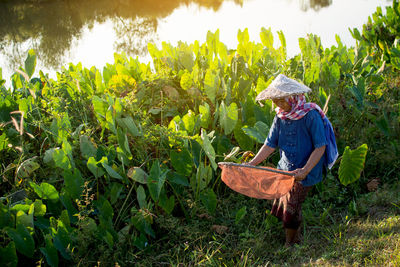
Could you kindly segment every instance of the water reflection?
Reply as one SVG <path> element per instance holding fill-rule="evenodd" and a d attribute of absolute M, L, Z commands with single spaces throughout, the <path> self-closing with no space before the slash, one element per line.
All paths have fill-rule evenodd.
<path fill-rule="evenodd" d="M 327 7 L 332 4 L 332 0 L 300 0 L 300 6 L 303 11 L 307 11 L 310 9 L 314 9 L 312 10 L 318 11 L 322 8 Z"/>
<path fill-rule="evenodd" d="M 7 59 L 7 63 L 2 62 L 2 66 L 11 69 L 23 65 L 26 51 L 30 48 L 35 49 L 38 54 L 43 65 L 49 68 L 58 69 L 66 60 L 69 56 L 71 46 L 80 39 L 85 28 L 89 29 L 97 23 L 102 23 L 108 20 L 112 21 L 116 37 L 114 48 L 117 52 L 125 51 L 128 55 L 142 55 L 146 52 L 147 42 L 154 41 L 159 19 L 166 17 L 182 5 L 196 4 L 201 7 L 216 11 L 223 5 L 224 0 L 161 0 L 157 1 L 151 0 L 119 0 L 115 1 L 103 0 L 74 0 L 29 2 L 21 0 L 0 1 L 0 53 Z M 301 8 L 305 11 L 310 8 L 317 10 L 330 4 L 332 0 L 301 0 Z M 225 0 L 243 6 L 243 0 Z"/>
<path fill-rule="evenodd" d="M 113 19 L 114 25 L 114 29 L 116 34 L 115 47 L 116 51 L 123 51 L 129 55 L 143 55 L 147 53 L 147 43 L 154 42 L 156 38 L 155 34 L 157 30 L 157 20 L 152 17 L 137 17 L 134 19 L 129 19 L 117 18 Z"/>
<path fill-rule="evenodd" d="M 66 1 L 53 1 L 34 3 L 23 1 L 0 2 L 0 52 L 7 57 L 10 65 L 20 65 L 21 54 L 26 52 L 26 46 L 34 48 L 40 56 L 42 62 L 48 66 L 58 68 L 72 45 L 73 40 L 79 39 L 84 27 L 90 27 L 97 23 L 105 22 L 108 18 L 113 18 L 117 35 L 119 39 L 116 45 L 117 50 L 127 50 L 135 54 L 144 52 L 144 46 L 138 43 L 139 39 L 146 41 L 151 40 L 150 36 L 154 33 L 157 26 L 157 18 L 167 17 L 174 9 L 183 4 L 194 2 L 202 6 L 216 10 L 220 7 L 223 1 L 201 0 L 167 0 L 157 1 L 147 0 L 137 1 L 121 0 L 117 1 L 101 0 L 70 0 Z"/>

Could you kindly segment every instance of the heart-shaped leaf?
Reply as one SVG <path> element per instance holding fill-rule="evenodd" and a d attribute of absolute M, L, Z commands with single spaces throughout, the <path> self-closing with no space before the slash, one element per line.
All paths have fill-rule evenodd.
<path fill-rule="evenodd" d="M 219 114 L 220 124 L 221 126 L 224 130 L 225 135 L 227 135 L 231 133 L 235 127 L 238 120 L 238 109 L 236 103 L 231 103 L 228 108 L 223 101 L 222 102 L 219 109 Z"/>
<path fill-rule="evenodd" d="M 5 230 L 9 237 L 15 242 L 15 246 L 18 251 L 24 255 L 30 258 L 33 256 L 35 249 L 35 245 L 34 241 L 27 228 L 22 224 L 17 224 L 17 225 L 16 229 L 11 228 L 7 227 Z"/>
<path fill-rule="evenodd" d="M 53 185 L 46 183 L 41 183 L 41 185 L 40 186 L 32 182 L 30 182 L 30 186 L 41 199 L 56 201 L 59 199 L 59 195 L 56 189 Z"/>
<path fill-rule="evenodd" d="M 342 184 L 346 186 L 351 183 L 355 182 L 359 179 L 362 169 L 363 171 L 366 156 L 368 149 L 368 145 L 364 144 L 352 151 L 348 146 L 345 148 L 339 168 L 339 179 Z"/>
<path fill-rule="evenodd" d="M 36 55 L 34 50 L 32 49 L 31 48 L 28 52 L 28 55 L 25 61 L 25 70 L 27 73 L 30 79 L 32 76 L 35 70 L 36 64 Z"/>

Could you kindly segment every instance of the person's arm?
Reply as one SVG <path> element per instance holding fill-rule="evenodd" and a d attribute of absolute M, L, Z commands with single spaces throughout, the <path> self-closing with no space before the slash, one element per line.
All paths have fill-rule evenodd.
<path fill-rule="evenodd" d="M 295 173 L 294 179 L 298 181 L 304 180 L 306 177 L 320 160 L 323 155 L 325 151 L 326 145 L 325 145 L 315 149 L 311 154 L 305 166 L 302 168 L 297 169 L 292 172 Z"/>
<path fill-rule="evenodd" d="M 258 165 L 260 163 L 266 159 L 267 157 L 271 155 L 271 153 L 276 149 L 264 144 L 260 149 L 254 158 L 249 162 L 247 164 L 254 166 Z"/>

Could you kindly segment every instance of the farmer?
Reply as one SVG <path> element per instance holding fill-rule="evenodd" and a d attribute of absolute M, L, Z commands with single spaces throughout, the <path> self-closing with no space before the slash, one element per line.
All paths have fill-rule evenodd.
<path fill-rule="evenodd" d="M 283 222 L 283 227 L 285 228 L 286 240 L 285 245 L 290 246 L 300 242 L 299 228 L 302 221 L 301 206 L 304 201 L 309 190 L 316 184 L 322 180 L 324 167 L 327 167 L 326 152 L 326 146 L 330 144 L 329 140 L 333 138 L 334 148 L 337 151 L 336 145 L 333 134 L 332 127 L 319 106 L 313 103 L 306 103 L 304 93 L 312 91 L 308 87 L 281 74 L 276 77 L 276 78 L 268 87 L 257 96 L 256 101 L 260 100 L 271 99 L 276 106 L 276 115 L 270 128 L 269 134 L 264 144 L 252 160 L 248 164 L 253 166 L 257 165 L 263 161 L 279 146 L 280 158 L 277 168 L 288 171 L 292 171 L 295 175 L 295 182 L 293 188 L 285 195 L 278 199 L 275 199 L 272 206 L 271 213 Z M 337 159 L 337 152 L 336 154 L 333 162 Z"/>

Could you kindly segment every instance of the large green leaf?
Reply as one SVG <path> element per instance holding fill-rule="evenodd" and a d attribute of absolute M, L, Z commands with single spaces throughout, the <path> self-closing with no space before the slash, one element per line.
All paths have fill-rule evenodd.
<path fill-rule="evenodd" d="M 214 72 L 210 69 L 208 69 L 205 76 L 204 81 L 204 89 L 207 96 L 211 101 L 213 103 L 215 103 L 216 94 L 217 94 L 219 87 L 219 77 L 213 73 Z"/>
<path fill-rule="evenodd" d="M 46 205 L 43 204 L 42 200 L 38 199 L 36 199 L 34 203 L 31 205 L 34 205 L 34 213 L 35 217 L 43 217 L 46 213 L 46 209 L 47 211 Z"/>
<path fill-rule="evenodd" d="M 52 239 L 50 235 L 46 235 L 45 238 L 45 247 L 41 247 L 40 250 L 45 257 L 47 262 L 51 267 L 55 267 L 58 266 L 59 260 L 58 254 L 57 250 L 52 241 Z"/>
<path fill-rule="evenodd" d="M 238 109 L 236 103 L 231 103 L 228 108 L 223 101 L 222 102 L 219 109 L 219 118 L 221 127 L 224 129 L 225 136 L 231 133 L 235 127 L 238 120 Z"/>
<path fill-rule="evenodd" d="M 200 194 L 200 199 L 203 204 L 206 208 L 210 214 L 214 214 L 216 209 L 217 203 L 217 197 L 213 190 L 210 188 L 207 190 L 203 191 L 201 195 Z"/>
<path fill-rule="evenodd" d="M 13 205 L 10 209 L 10 210 L 18 212 L 18 211 L 22 211 L 26 213 L 28 213 L 31 206 L 32 205 L 26 204 L 15 204 L 17 205 Z"/>
<path fill-rule="evenodd" d="M 97 207 L 99 211 L 100 216 L 107 220 L 111 220 L 113 219 L 114 211 L 110 203 L 107 199 L 103 198 L 102 199 L 101 198 L 97 204 Z"/>
<path fill-rule="evenodd" d="M 197 170 L 196 177 L 195 175 L 196 180 L 191 179 L 191 185 L 193 190 L 196 191 L 201 191 L 207 187 L 207 186 L 210 182 L 213 176 L 211 167 L 208 165 L 204 166 L 203 164 L 200 164 Z"/>
<path fill-rule="evenodd" d="M 40 186 L 32 182 L 30 182 L 30 186 L 41 199 L 56 201 L 59 199 L 59 195 L 56 189 L 53 185 L 46 183 L 41 183 Z"/>
<path fill-rule="evenodd" d="M 101 159 L 101 164 L 106 171 L 110 177 L 121 180 L 123 180 L 123 177 L 110 166 L 108 165 L 107 158 L 105 157 L 103 157 L 102 161 Z"/>
<path fill-rule="evenodd" d="M 7 227 L 5 230 L 9 237 L 15 242 L 15 246 L 18 251 L 24 255 L 30 258 L 33 256 L 35 249 L 35 243 L 27 228 L 22 224 L 17 224 L 16 229 L 11 228 Z"/>
<path fill-rule="evenodd" d="M 88 160 L 87 165 L 88 169 L 92 172 L 95 177 L 98 178 L 104 175 L 105 173 L 103 169 L 96 164 L 100 163 L 94 159 L 96 158 L 93 157 L 90 157 Z"/>
<path fill-rule="evenodd" d="M 283 33 L 283 31 L 278 31 L 279 41 L 280 39 L 281 45 L 280 49 L 281 57 L 281 58 L 282 63 L 285 59 L 286 61 L 286 54 L 287 56 L 286 49 L 286 41 L 285 37 Z"/>
<path fill-rule="evenodd" d="M 87 159 L 91 157 L 95 157 L 97 152 L 97 149 L 94 144 L 87 135 L 83 135 L 81 136 L 80 137 L 80 148 L 82 156 Z"/>
<path fill-rule="evenodd" d="M 0 135 L 0 151 L 4 150 L 8 148 L 9 141 L 7 137 L 6 133 L 2 133 L 4 134 Z"/>
<path fill-rule="evenodd" d="M 68 213 L 69 218 L 71 222 L 75 223 L 79 220 L 78 219 L 76 215 L 79 213 L 75 206 L 74 202 L 72 202 L 71 197 L 66 192 L 62 192 L 60 196 L 60 200 L 63 205 L 66 209 Z"/>
<path fill-rule="evenodd" d="M 18 166 L 17 171 L 17 176 L 20 178 L 26 178 L 30 176 L 34 171 L 40 168 L 40 166 L 36 161 L 37 157 L 35 155 L 35 157 L 28 159 L 23 162 Z"/>
<path fill-rule="evenodd" d="M 191 72 L 193 67 L 194 63 L 193 53 L 191 47 L 188 46 L 184 43 L 180 43 L 178 44 L 179 46 L 178 57 L 178 61 L 181 65 L 182 63 L 183 68 Z"/>
<path fill-rule="evenodd" d="M 57 229 L 55 232 L 53 228 L 53 242 L 54 246 L 61 254 L 65 259 L 70 260 L 71 258 L 71 252 L 72 248 L 71 245 L 72 241 L 71 240 L 71 236 L 67 229 L 67 228 L 61 220 L 57 220 Z"/>
<path fill-rule="evenodd" d="M 112 186 L 108 186 L 109 189 L 107 193 L 106 192 L 106 196 L 108 196 L 112 205 L 113 205 L 121 198 L 121 194 L 124 190 L 124 186 L 120 183 L 114 182 L 110 185 Z"/>
<path fill-rule="evenodd" d="M 3 205 L 2 201 L 1 203 L 0 201 L 0 229 L 2 229 L 7 226 L 12 226 L 14 222 L 10 212 L 7 206 Z"/>
<path fill-rule="evenodd" d="M 146 184 L 147 182 L 147 178 L 148 176 L 146 172 L 142 169 L 139 167 L 133 167 L 128 170 L 127 176 L 137 182 L 138 182 L 142 184 Z"/>
<path fill-rule="evenodd" d="M 169 214 L 173 211 L 175 204 L 175 197 L 173 196 L 169 197 L 169 199 L 167 195 L 164 187 L 163 190 L 161 192 L 158 205 L 163 208 L 166 213 Z"/>
<path fill-rule="evenodd" d="M 52 155 L 51 156 L 55 165 L 56 166 L 62 169 L 67 170 L 71 168 L 72 167 L 70 159 L 64 149 L 55 148 L 57 149 L 51 150 L 47 150 L 49 151 L 49 155 L 46 156 L 48 156 Z M 48 157 L 44 160 L 47 161 L 48 159 Z"/>
<path fill-rule="evenodd" d="M 193 166 L 193 160 L 191 155 L 187 149 L 183 149 L 181 152 L 171 151 L 170 156 L 172 165 L 176 171 L 180 174 L 187 176 L 190 176 Z"/>
<path fill-rule="evenodd" d="M 103 80 L 101 74 L 99 70 L 96 70 L 95 78 L 96 92 L 99 93 L 103 93 L 105 89 L 105 87 L 103 83 Z"/>
<path fill-rule="evenodd" d="M 142 213 L 139 213 L 134 216 L 131 217 L 132 224 L 134 225 L 136 229 L 138 229 L 141 233 L 145 233 L 149 235 L 154 238 L 155 238 L 155 234 L 153 229 L 152 229 L 150 224 L 143 215 Z"/>
<path fill-rule="evenodd" d="M 263 77 L 259 77 L 257 81 L 256 92 L 258 94 L 262 92 L 264 90 L 269 86 L 270 81 L 265 81 Z"/>
<path fill-rule="evenodd" d="M 154 201 L 158 201 L 160 194 L 162 188 L 164 184 L 168 170 L 161 170 L 159 161 L 155 160 L 152 165 L 149 176 L 148 176 L 147 180 L 147 184 L 149 189 L 150 195 Z"/>
<path fill-rule="evenodd" d="M 254 142 L 252 138 L 245 134 L 245 133 L 242 129 L 242 124 L 241 120 L 238 120 L 238 122 L 234 130 L 234 136 L 239 145 L 242 150 L 252 150 L 254 145 Z"/>
<path fill-rule="evenodd" d="M 34 206 L 32 203 L 31 208 L 27 214 L 23 211 L 18 211 L 16 215 L 16 225 L 21 224 L 25 226 L 28 230 L 32 231 L 34 228 L 34 221 L 33 216 L 34 210 Z"/>
<path fill-rule="evenodd" d="M 215 151 L 213 147 L 205 130 L 203 129 L 202 128 L 201 135 L 202 143 L 202 147 L 210 161 L 211 164 L 214 170 L 216 170 L 218 166 L 217 165 L 215 161 Z"/>
<path fill-rule="evenodd" d="M 199 106 L 200 117 L 201 123 L 200 121 L 200 126 L 206 129 L 207 129 L 210 122 L 211 114 L 209 104 L 208 106 L 207 102 L 202 103 L 205 104 Z"/>
<path fill-rule="evenodd" d="M 240 220 L 242 220 L 247 213 L 247 208 L 248 207 L 244 206 L 239 210 L 238 210 L 235 216 L 235 224 L 238 224 Z"/>
<path fill-rule="evenodd" d="M 227 64 L 228 62 L 228 50 L 226 46 L 226 45 L 221 42 L 220 41 L 217 45 L 218 53 L 221 60 L 223 64 Z"/>
<path fill-rule="evenodd" d="M 260 38 L 262 42 L 262 44 L 268 48 L 268 49 L 273 50 L 274 38 L 270 27 L 268 30 L 263 27 L 261 29 Z"/>
<path fill-rule="evenodd" d="M 141 133 L 135 123 L 132 117 L 127 117 L 125 118 L 119 119 L 117 120 L 121 127 L 127 130 L 128 133 L 134 137 L 141 136 Z"/>
<path fill-rule="evenodd" d="M 93 96 L 92 102 L 95 113 L 98 118 L 102 120 L 105 120 L 107 110 L 109 106 L 107 102 L 106 102 L 101 98 L 97 96 Z"/>
<path fill-rule="evenodd" d="M 18 260 L 16 252 L 15 242 L 11 242 L 5 247 L 0 247 L 0 264 L 1 262 L 2 266 L 9 267 L 16 267 L 18 262 Z"/>
<path fill-rule="evenodd" d="M 132 244 L 141 250 L 144 250 L 148 245 L 148 239 L 147 239 L 145 234 L 141 232 L 140 233 L 137 237 L 137 235 L 132 235 Z M 132 223 L 134 220 L 135 219 L 132 219 Z"/>
<path fill-rule="evenodd" d="M 178 174 L 179 173 L 173 172 L 168 172 L 167 177 L 168 181 L 171 183 L 177 184 L 179 185 L 188 186 L 190 185 L 186 176 Z"/>
<path fill-rule="evenodd" d="M 61 143 L 69 137 L 72 130 L 71 123 L 69 118 L 68 113 L 62 113 L 64 114 L 57 115 L 53 120 L 50 126 L 50 131 L 52 132 L 57 143 Z"/>
<path fill-rule="evenodd" d="M 132 159 L 132 156 L 127 135 L 120 129 L 118 127 L 117 132 L 117 138 L 119 147 L 124 153 L 128 158 L 128 159 Z"/>
<path fill-rule="evenodd" d="M 25 61 L 25 70 L 30 78 L 31 78 L 35 70 L 36 64 L 36 55 L 34 50 L 32 49 L 31 48 L 28 52 L 28 55 Z"/>
<path fill-rule="evenodd" d="M 139 203 L 139 207 L 142 209 L 147 208 L 146 195 L 145 191 L 143 187 L 143 186 L 140 185 L 137 189 L 136 191 L 138 203 Z"/>
<path fill-rule="evenodd" d="M 186 72 L 181 76 L 180 84 L 182 89 L 187 90 L 191 88 L 193 84 L 193 83 L 190 73 Z"/>
<path fill-rule="evenodd" d="M 251 80 L 243 79 L 242 76 L 239 80 L 239 83 L 233 88 L 235 92 L 235 93 L 238 97 L 238 98 L 243 100 L 247 98 L 252 88 L 252 82 Z"/>
<path fill-rule="evenodd" d="M 248 43 L 250 39 L 249 35 L 248 30 L 246 27 L 243 31 L 240 28 L 238 31 L 237 37 L 239 44 L 244 44 Z"/>
<path fill-rule="evenodd" d="M 195 127 L 198 125 L 197 120 L 198 122 L 198 117 L 195 113 L 190 110 L 182 117 L 182 121 L 186 130 L 189 134 L 193 134 L 198 128 L 199 127 Z"/>
<path fill-rule="evenodd" d="M 73 200 L 78 199 L 80 198 L 83 191 L 84 181 L 81 174 L 79 170 L 75 168 L 72 172 L 71 170 L 64 171 L 63 175 L 64 179 L 64 186 L 65 190 Z"/>
<path fill-rule="evenodd" d="M 256 123 L 254 127 L 252 127 L 244 126 L 242 129 L 246 134 L 247 135 L 259 143 L 264 143 L 269 131 L 269 127 L 263 122 L 259 121 L 257 122 Z"/>
<path fill-rule="evenodd" d="M 343 154 L 339 168 L 339 179 L 342 184 L 346 186 L 349 184 L 354 182 L 358 180 L 363 169 L 368 148 L 367 144 L 364 144 L 352 151 L 347 145 Z"/>

